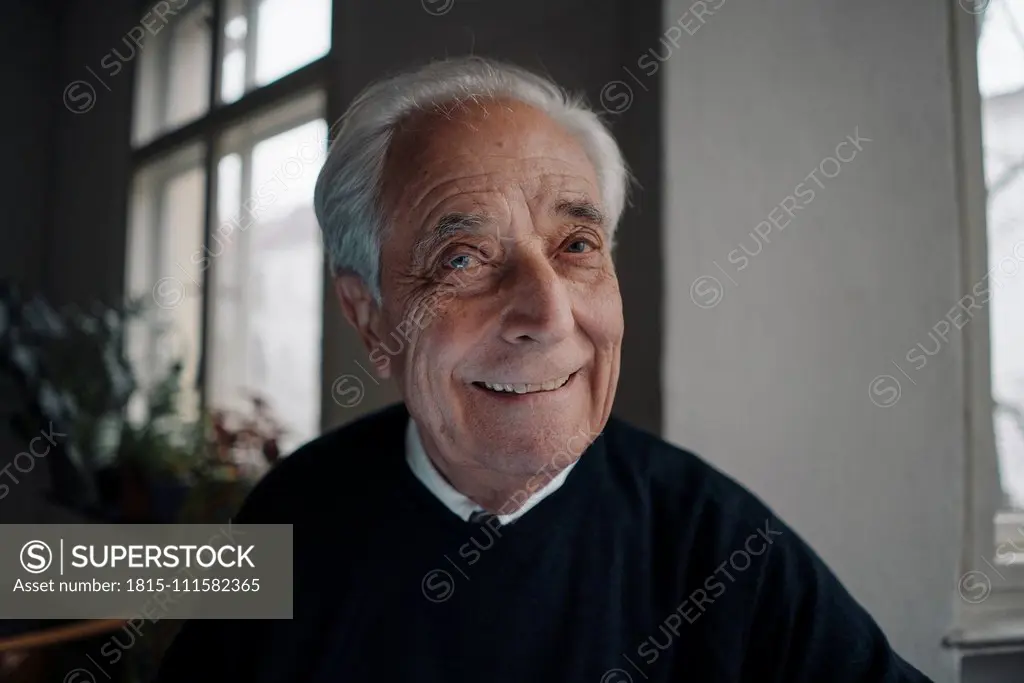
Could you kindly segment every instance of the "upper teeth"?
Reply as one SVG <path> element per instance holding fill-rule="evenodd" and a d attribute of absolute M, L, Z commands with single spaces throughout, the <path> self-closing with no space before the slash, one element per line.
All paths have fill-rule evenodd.
<path fill-rule="evenodd" d="M 509 384 L 482 382 L 485 387 L 491 390 L 505 392 L 521 394 L 543 391 L 549 391 L 562 387 L 572 375 L 568 375 L 561 378 L 545 382 L 541 384 Z"/>

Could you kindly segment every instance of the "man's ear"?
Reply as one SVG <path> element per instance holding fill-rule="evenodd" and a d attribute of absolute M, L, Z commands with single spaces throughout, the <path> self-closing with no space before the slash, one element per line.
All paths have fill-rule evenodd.
<path fill-rule="evenodd" d="M 346 319 L 358 333 L 372 360 L 373 352 L 380 348 L 381 338 L 379 332 L 381 321 L 381 310 L 369 289 L 360 277 L 352 274 L 339 274 L 334 277 L 334 289 Z M 390 362 L 380 366 L 375 363 L 379 374 L 384 378 L 390 377 Z"/>

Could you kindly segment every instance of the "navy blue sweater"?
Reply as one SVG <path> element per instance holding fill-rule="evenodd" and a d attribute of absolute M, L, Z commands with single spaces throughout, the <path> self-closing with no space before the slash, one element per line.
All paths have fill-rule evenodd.
<path fill-rule="evenodd" d="M 404 459 L 404 436 L 409 413 L 400 403 L 326 434 L 289 456 L 257 485 L 235 522 L 294 523 L 294 619 L 271 621 L 187 621 L 163 660 L 160 682 L 270 682 L 609 683 L 684 681 L 691 683 L 925 683 L 929 680 L 893 651 L 876 624 L 807 545 L 751 493 L 692 454 L 612 418 L 559 489 L 510 526 L 466 522 L 452 513 L 413 476 Z"/>

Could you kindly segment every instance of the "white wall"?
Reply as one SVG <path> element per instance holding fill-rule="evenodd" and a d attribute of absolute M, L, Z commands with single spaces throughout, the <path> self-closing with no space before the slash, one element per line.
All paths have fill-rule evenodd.
<path fill-rule="evenodd" d="M 693 0 L 668 0 L 663 21 L 687 27 L 661 69 L 665 80 L 666 170 L 666 375 L 664 415 L 666 438 L 693 449 L 755 491 L 821 554 L 856 598 L 874 615 L 900 653 L 939 683 L 954 681 L 955 662 L 938 644 L 952 622 L 962 522 L 964 460 L 959 340 L 950 339 L 919 369 L 905 357 L 918 342 L 933 351 L 929 331 L 960 299 L 959 262 L 949 21 L 957 3 L 928 0 L 775 0 L 710 0 L 696 5 L 721 6 L 701 23 L 692 16 Z M 806 178 L 855 129 L 871 140 L 829 180 L 818 172 L 823 188 Z M 899 378 L 901 395 L 890 407 L 875 406 L 868 387 L 879 374 Z M 817 195 L 790 219 L 774 206 L 809 186 Z M 873 398 L 883 404 L 895 398 L 895 385 L 885 378 Z M 780 224 L 762 239 L 751 233 L 770 215 Z M 835 174 L 834 162 L 825 162 L 824 173 Z M 745 263 L 741 244 L 754 253 Z"/>

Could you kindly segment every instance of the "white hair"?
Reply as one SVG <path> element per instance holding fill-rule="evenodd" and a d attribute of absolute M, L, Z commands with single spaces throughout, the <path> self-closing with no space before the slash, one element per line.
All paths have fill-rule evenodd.
<path fill-rule="evenodd" d="M 599 116 L 584 103 L 582 97 L 571 95 L 551 81 L 519 67 L 478 57 L 461 57 L 432 63 L 372 84 L 356 97 L 345 113 L 315 186 L 314 206 L 332 271 L 336 274 L 350 272 L 360 276 L 380 303 L 380 249 L 386 226 L 380 200 L 384 161 L 395 130 L 412 113 L 469 100 L 508 98 L 537 107 L 562 126 L 579 141 L 594 168 L 599 182 L 609 241 L 614 245 L 615 231 L 626 201 L 629 173 L 619 147 Z"/>

